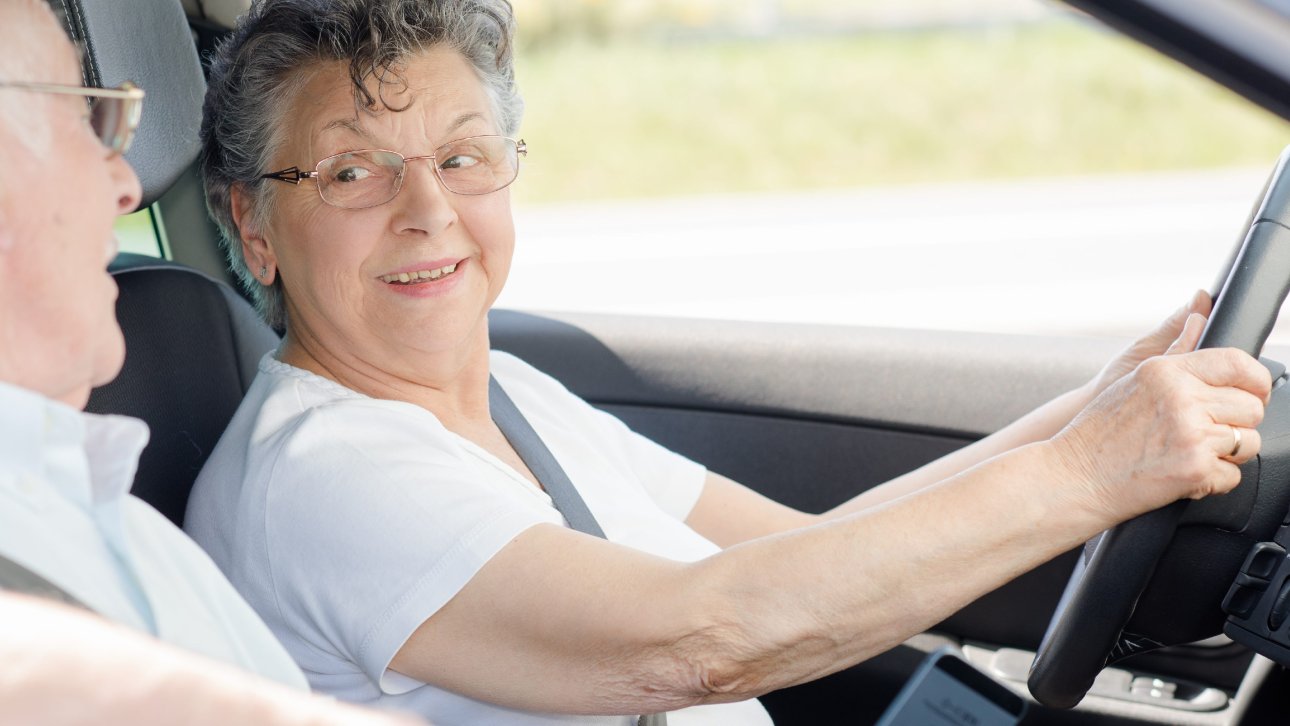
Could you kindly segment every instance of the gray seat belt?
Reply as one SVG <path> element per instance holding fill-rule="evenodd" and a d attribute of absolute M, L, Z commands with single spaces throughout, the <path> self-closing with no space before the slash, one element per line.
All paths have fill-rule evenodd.
<path fill-rule="evenodd" d="M 0 590 L 8 591 L 45 598 L 83 609 L 90 610 L 84 604 L 61 588 L 26 567 L 0 555 Z"/>
<path fill-rule="evenodd" d="M 566 518 L 573 529 L 604 539 L 605 534 L 565 472 L 535 431 L 497 381 L 490 376 L 489 390 L 490 408 L 493 419 L 505 437 L 551 497 L 557 510 Z"/>
<path fill-rule="evenodd" d="M 569 478 L 542 440 L 497 381 L 490 376 L 489 389 L 490 409 L 493 420 L 519 456 L 551 497 L 556 508 L 566 519 L 573 529 L 604 539 L 604 532 Z M 667 726 L 666 713 L 641 715 L 637 726 Z"/>

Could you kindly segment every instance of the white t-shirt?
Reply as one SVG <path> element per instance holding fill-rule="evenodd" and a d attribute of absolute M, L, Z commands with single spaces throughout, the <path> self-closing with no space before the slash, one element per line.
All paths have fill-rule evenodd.
<path fill-rule="evenodd" d="M 148 432 L 145 423 L 129 417 L 86 414 L 22 388 L 0 383 L 0 553 L 55 584 L 101 616 L 153 635 L 178 647 L 226 662 L 293 687 L 306 688 L 306 681 L 287 653 L 201 549 L 153 507 L 128 494 Z"/>
<path fill-rule="evenodd" d="M 629 726 L 631 717 L 560 716 L 514 711 L 452 693 L 387 669 L 390 662 L 416 628 L 448 602 L 501 549 L 523 530 L 541 523 L 566 524 L 548 495 L 482 448 L 446 429 L 432 413 L 409 403 L 371 398 L 267 355 L 243 403 L 196 482 L 184 526 L 224 570 L 301 666 L 314 688 L 348 700 L 417 712 L 441 726 L 486 724 L 504 726 L 568 723 Z M 492 352 L 490 369 L 568 474 L 611 541 L 679 561 L 696 561 L 719 550 L 683 523 L 704 487 L 705 468 L 632 432 L 617 419 L 586 404 L 554 380 L 509 354 Z M 761 705 L 755 701 L 694 708 L 668 716 L 671 726 L 754 726 L 771 722 Z M 559 673 L 540 673 L 534 678 L 560 678 Z"/>

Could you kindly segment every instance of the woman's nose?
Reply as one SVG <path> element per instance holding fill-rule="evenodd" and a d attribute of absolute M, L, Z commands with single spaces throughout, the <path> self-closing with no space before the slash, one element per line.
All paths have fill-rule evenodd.
<path fill-rule="evenodd" d="M 393 201 L 397 210 L 393 219 L 397 232 L 412 232 L 423 233 L 430 237 L 436 237 L 454 224 L 457 220 L 452 193 L 445 188 L 435 171 L 433 158 L 423 157 L 407 161 L 401 190 Z"/>

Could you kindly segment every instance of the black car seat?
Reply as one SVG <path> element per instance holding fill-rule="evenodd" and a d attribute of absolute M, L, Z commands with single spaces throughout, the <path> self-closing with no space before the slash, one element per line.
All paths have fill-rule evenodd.
<path fill-rule="evenodd" d="M 254 378 L 259 359 L 278 344 L 278 337 L 260 320 L 254 310 L 227 285 L 194 270 L 172 263 L 124 255 L 113 266 L 113 275 L 120 289 L 116 312 L 125 336 L 127 350 L 123 370 L 114 381 L 93 391 L 87 409 L 94 412 L 126 414 L 145 420 L 151 431 L 151 439 L 142 454 L 132 492 L 151 504 L 177 524 L 181 524 L 193 482 Z"/>
<path fill-rule="evenodd" d="M 142 455 L 133 491 L 178 524 L 182 521 L 191 485 L 254 377 L 258 359 L 277 344 L 277 336 L 259 320 L 252 308 L 229 286 L 198 271 L 169 262 L 132 255 L 120 255 L 112 267 L 120 291 L 116 311 L 125 335 L 127 351 L 123 371 L 113 382 L 92 392 L 88 408 L 92 412 L 125 414 L 143 419 L 151 428 L 151 440 Z M 178 0 L 49 0 L 73 39 L 83 45 L 85 84 L 110 87 L 131 79 L 147 93 L 138 136 L 127 157 L 141 179 L 144 206 L 151 204 L 186 172 L 196 159 L 204 78 L 185 15 Z M 169 229 L 170 238 L 182 232 Z"/>

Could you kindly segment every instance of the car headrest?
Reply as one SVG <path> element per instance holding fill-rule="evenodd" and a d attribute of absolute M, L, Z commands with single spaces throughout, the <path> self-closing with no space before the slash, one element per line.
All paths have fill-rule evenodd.
<path fill-rule="evenodd" d="M 199 131 L 205 83 L 193 38 L 179 0 L 48 0 L 63 21 L 70 37 L 84 47 L 83 79 L 86 86 L 112 87 L 130 79 L 147 93 L 138 134 L 126 157 L 140 177 L 143 191 L 142 206 L 149 205 L 162 195 L 197 157 L 199 150 Z"/>

